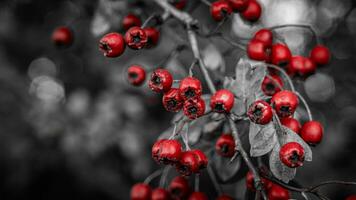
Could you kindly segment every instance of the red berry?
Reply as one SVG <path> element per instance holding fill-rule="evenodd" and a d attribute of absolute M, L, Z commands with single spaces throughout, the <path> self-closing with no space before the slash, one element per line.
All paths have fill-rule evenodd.
<path fill-rule="evenodd" d="M 185 199 L 188 195 L 190 193 L 190 189 L 188 181 L 183 177 L 179 176 L 177 177 L 175 177 L 171 182 L 169 186 L 169 191 L 171 195 L 172 199 L 176 200 Z"/>
<path fill-rule="evenodd" d="M 185 151 L 187 152 L 183 152 L 180 160 L 179 164 L 176 165 L 177 169 L 181 174 L 185 176 L 189 176 L 193 173 L 198 173 L 199 171 L 199 163 L 198 158 L 194 152 L 192 151 Z"/>
<path fill-rule="evenodd" d="M 208 200 L 208 197 L 206 196 L 207 195 L 201 192 L 194 192 L 189 196 L 188 200 Z"/>
<path fill-rule="evenodd" d="M 248 1 L 250 0 L 228 0 L 229 3 L 234 12 L 242 12 L 246 10 L 248 5 Z"/>
<path fill-rule="evenodd" d="M 170 90 L 163 95 L 163 100 L 162 98 L 163 104 L 164 106 L 167 111 L 173 112 L 177 112 L 182 109 L 184 103 L 182 98 L 181 98 L 179 89 L 175 88 L 171 88 Z"/>
<path fill-rule="evenodd" d="M 150 200 L 151 198 L 151 187 L 146 184 L 142 183 L 138 183 L 133 186 L 131 190 L 131 200 Z"/>
<path fill-rule="evenodd" d="M 220 113 L 229 113 L 234 105 L 234 94 L 230 91 L 226 89 L 221 89 L 223 90 L 219 90 L 213 95 L 211 97 L 210 108 L 211 106 L 212 111 Z"/>
<path fill-rule="evenodd" d="M 279 117 L 284 118 L 284 117 L 288 117 L 293 115 L 299 103 L 298 97 L 292 92 L 287 90 L 283 90 L 273 95 L 273 96 L 271 100 L 272 105 Z"/>
<path fill-rule="evenodd" d="M 151 196 L 151 200 L 170 200 L 170 194 L 165 189 L 161 188 L 157 188 L 153 190 Z"/>
<path fill-rule="evenodd" d="M 160 147 L 159 157 L 160 159 L 160 163 L 169 164 L 174 164 L 180 160 L 182 153 L 182 147 L 178 140 L 165 140 L 161 142 Z"/>
<path fill-rule="evenodd" d="M 223 0 L 219 0 L 217 1 L 216 1 L 211 4 L 210 11 L 211 15 L 215 21 L 220 21 L 224 19 L 226 17 L 232 13 L 232 9 L 227 1 Z"/>
<path fill-rule="evenodd" d="M 284 44 L 278 43 L 272 45 L 271 56 L 271 63 L 275 65 L 283 66 L 287 66 L 290 61 L 292 54 L 289 48 Z"/>
<path fill-rule="evenodd" d="M 281 120 L 281 124 L 285 126 L 293 131 L 298 134 L 300 133 L 301 126 L 298 120 L 294 118 L 290 117 L 291 118 L 282 118 Z"/>
<path fill-rule="evenodd" d="M 293 56 L 290 61 L 289 65 L 287 66 L 287 70 L 288 74 L 294 76 L 292 75 L 298 74 L 298 75 L 303 77 L 311 74 L 315 72 L 316 68 L 316 66 L 312 60 L 308 58 L 306 58 L 302 56 Z"/>
<path fill-rule="evenodd" d="M 168 70 L 164 69 L 157 69 L 151 74 L 151 78 L 149 82 L 149 87 L 152 91 L 157 92 L 166 92 L 170 90 L 173 83 L 173 78 L 171 74 Z"/>
<path fill-rule="evenodd" d="M 161 159 L 160 155 L 161 151 L 161 146 L 162 142 L 166 141 L 168 139 L 159 139 L 161 140 L 157 140 L 152 147 L 151 151 L 152 155 L 152 157 L 156 162 L 160 162 Z"/>
<path fill-rule="evenodd" d="M 130 28 L 135 26 L 140 27 L 142 23 L 140 19 L 140 18 L 133 14 L 129 14 L 123 18 L 122 24 L 124 29 L 126 30 L 130 29 Z"/>
<path fill-rule="evenodd" d="M 271 30 L 267 29 L 260 29 L 260 30 L 256 32 L 253 39 L 264 43 L 267 47 L 271 47 L 273 42 L 273 34 Z"/>
<path fill-rule="evenodd" d="M 168 0 L 169 4 L 170 3 L 178 9 L 180 10 L 184 9 L 185 5 L 186 7 L 187 1 L 188 0 Z"/>
<path fill-rule="evenodd" d="M 59 47 L 67 47 L 71 45 L 73 41 L 73 34 L 71 30 L 67 27 L 64 26 L 56 28 L 52 34 L 52 40 L 55 45 Z"/>
<path fill-rule="evenodd" d="M 225 157 L 232 157 L 235 153 L 236 152 L 235 147 L 235 141 L 232 135 L 230 134 L 222 134 L 217 140 L 215 146 L 216 151 L 220 156 Z"/>
<path fill-rule="evenodd" d="M 272 74 L 274 75 L 266 76 L 264 79 L 262 83 L 262 90 L 266 96 L 272 96 L 276 93 L 282 90 L 280 89 L 283 88 L 283 81 L 280 76 L 276 75 L 278 74 Z"/>
<path fill-rule="evenodd" d="M 255 0 L 249 0 L 247 6 L 246 10 L 244 10 L 241 14 L 242 17 L 246 20 L 253 22 L 257 21 L 260 17 L 261 15 L 262 9 L 259 3 Z"/>
<path fill-rule="evenodd" d="M 295 168 L 303 165 L 305 154 L 304 148 L 298 143 L 296 142 L 289 142 L 281 147 L 279 154 L 281 160 L 283 164 L 291 168 Z"/>
<path fill-rule="evenodd" d="M 247 47 L 247 53 L 250 59 L 256 60 L 259 61 L 265 61 L 269 60 L 269 51 L 270 51 L 268 47 L 264 42 L 254 39 L 250 41 Z"/>
<path fill-rule="evenodd" d="M 273 115 L 271 106 L 266 102 L 262 100 L 257 100 L 250 106 L 247 112 L 247 114 L 250 120 L 255 123 L 258 124 L 264 125 L 269 123 L 272 119 L 272 117 Z"/>
<path fill-rule="evenodd" d="M 201 117 L 205 112 L 205 104 L 204 100 L 200 98 L 195 98 L 197 99 L 191 99 L 184 102 L 183 109 L 184 113 L 188 118 L 193 120 L 194 119 Z"/>
<path fill-rule="evenodd" d="M 104 54 L 104 56 L 109 57 L 117 57 L 121 55 L 124 52 L 125 48 L 125 43 L 124 39 L 122 35 L 118 33 L 109 33 L 102 37 L 99 43 L 99 47 L 100 49 Z"/>
<path fill-rule="evenodd" d="M 202 86 L 200 80 L 197 79 L 193 77 L 187 77 L 183 79 L 182 79 L 180 83 L 179 88 L 182 97 L 186 102 L 186 100 L 196 98 L 201 96 L 202 92 Z"/>
<path fill-rule="evenodd" d="M 288 190 L 278 185 L 274 184 L 273 185 L 269 191 L 268 192 L 268 200 L 289 200 L 290 198 L 290 194 Z"/>
<path fill-rule="evenodd" d="M 146 78 L 146 73 L 144 68 L 138 65 L 133 65 L 129 67 L 127 71 L 128 75 L 128 80 L 131 84 L 135 86 L 139 86 L 142 85 Z"/>
<path fill-rule="evenodd" d="M 246 175 L 246 185 L 247 189 L 251 191 L 255 191 L 256 190 L 254 184 L 255 186 L 254 177 L 251 171 L 248 171 Z M 262 182 L 264 188 L 268 190 L 272 187 L 273 183 L 267 179 L 263 178 L 261 178 L 261 182 Z"/>
<path fill-rule="evenodd" d="M 197 158 L 198 162 L 198 166 L 199 170 L 204 169 L 207 167 L 208 163 L 208 159 L 204 152 L 200 151 L 202 150 L 196 149 L 191 151 L 195 154 L 195 155 Z"/>
<path fill-rule="evenodd" d="M 222 194 L 224 195 L 220 195 L 216 200 L 235 200 L 233 198 L 228 195 Z"/>
<path fill-rule="evenodd" d="M 330 52 L 328 48 L 322 45 L 318 45 L 314 47 L 311 52 L 310 55 L 311 60 L 318 65 L 325 65 L 329 63 L 330 59 Z"/>
<path fill-rule="evenodd" d="M 322 139 L 323 135 L 323 126 L 317 121 L 310 121 L 305 123 L 304 123 L 301 129 L 300 134 L 303 140 L 309 144 L 314 145 L 316 145 L 320 143 Z"/>
<path fill-rule="evenodd" d="M 148 39 L 148 38 L 144 30 L 141 28 L 137 26 L 133 27 L 132 27 L 126 32 L 125 37 L 125 41 L 128 46 L 132 49 L 137 50 L 141 49 L 147 45 Z"/>
<path fill-rule="evenodd" d="M 160 33 L 156 28 L 150 27 L 148 27 L 143 29 L 148 39 L 147 45 L 144 47 L 149 48 L 150 48 L 157 45 L 157 44 L 159 40 Z"/>
<path fill-rule="evenodd" d="M 356 200 L 356 195 L 351 195 L 349 196 L 344 200 Z"/>

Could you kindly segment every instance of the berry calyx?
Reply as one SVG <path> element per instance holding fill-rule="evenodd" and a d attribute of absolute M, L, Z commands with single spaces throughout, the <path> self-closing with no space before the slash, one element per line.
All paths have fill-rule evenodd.
<path fill-rule="evenodd" d="M 147 44 L 145 47 L 146 48 L 151 48 L 157 45 L 159 40 L 160 33 L 156 28 L 150 27 L 148 27 L 143 29 L 148 39 Z"/>
<path fill-rule="evenodd" d="M 59 27 L 54 30 L 51 37 L 53 43 L 58 47 L 66 47 L 70 46 L 73 42 L 73 34 L 71 30 L 67 27 L 65 26 L 61 26 L 63 27 Z"/>
<path fill-rule="evenodd" d="M 148 38 L 144 30 L 141 28 L 137 26 L 133 26 L 135 27 L 132 27 L 126 32 L 125 37 L 125 41 L 129 48 L 130 47 L 132 49 L 137 50 L 141 49 L 147 45 L 148 39 Z"/>
<path fill-rule="evenodd" d="M 178 172 L 185 176 L 189 176 L 193 173 L 198 173 L 199 171 L 199 163 L 198 159 L 196 155 L 193 151 L 185 151 L 187 152 L 183 152 L 180 160 L 179 164 L 176 165 Z"/>
<path fill-rule="evenodd" d="M 290 61 L 292 54 L 289 48 L 285 44 L 277 43 L 272 45 L 271 56 L 271 63 L 275 65 L 282 66 L 280 67 L 287 66 Z"/>
<path fill-rule="evenodd" d="M 142 23 L 140 19 L 141 18 L 139 18 L 135 15 L 131 13 L 127 15 L 123 18 L 122 23 L 124 29 L 126 30 L 130 29 L 130 28 L 135 26 L 140 27 Z"/>
<path fill-rule="evenodd" d="M 221 195 L 215 200 L 233 200 L 233 198 L 228 195 L 224 194 L 222 195 Z"/>
<path fill-rule="evenodd" d="M 264 42 L 254 39 L 250 41 L 247 47 L 247 54 L 249 57 L 251 59 L 259 61 L 265 61 L 269 60 L 269 51 L 270 51 L 268 47 Z"/>
<path fill-rule="evenodd" d="M 132 187 L 130 195 L 131 199 L 132 200 L 150 200 L 151 198 L 151 189 L 149 185 L 142 183 L 137 183 Z"/>
<path fill-rule="evenodd" d="M 218 154 L 223 157 L 229 157 L 229 158 L 233 157 L 236 151 L 235 147 L 235 141 L 232 135 L 230 134 L 222 134 L 217 140 L 215 144 L 215 149 Z"/>
<path fill-rule="evenodd" d="M 151 194 L 151 200 L 170 200 L 170 196 L 169 192 L 162 188 L 157 188 L 153 190 Z"/>
<path fill-rule="evenodd" d="M 143 84 L 146 78 L 146 73 L 145 69 L 141 66 L 137 65 L 133 65 L 129 67 L 127 71 L 128 79 L 128 80 L 131 84 L 135 86 L 139 86 Z"/>
<path fill-rule="evenodd" d="M 247 114 L 250 120 L 254 123 L 264 125 L 269 123 L 272 119 L 272 117 L 273 115 L 271 106 L 266 102 L 262 100 L 257 100 L 251 105 L 250 106 L 247 112 Z"/>
<path fill-rule="evenodd" d="M 224 19 L 226 17 L 232 13 L 232 9 L 227 1 L 223 0 L 219 0 L 212 3 L 210 9 L 211 15 L 215 21 L 220 21 Z"/>
<path fill-rule="evenodd" d="M 151 77 L 149 83 L 149 87 L 152 91 L 157 92 L 166 92 L 170 90 L 173 83 L 173 78 L 171 74 L 168 70 L 164 69 L 156 69 L 153 73 L 152 71 Z"/>
<path fill-rule="evenodd" d="M 309 144 L 312 145 L 316 145 L 320 143 L 322 139 L 323 135 L 323 126 L 317 121 L 310 121 L 305 123 L 304 123 L 300 131 L 300 134 L 303 140 Z"/>
<path fill-rule="evenodd" d="M 248 5 L 248 1 L 250 0 L 228 0 L 228 2 L 235 13 L 236 12 L 242 12 L 246 10 Z"/>
<path fill-rule="evenodd" d="M 265 95 L 269 96 L 273 96 L 276 93 L 282 90 L 280 89 L 283 88 L 283 82 L 280 76 L 276 74 L 272 74 L 274 75 L 266 76 L 263 81 L 261 88 Z"/>
<path fill-rule="evenodd" d="M 201 170 L 206 168 L 208 164 L 208 159 L 204 152 L 200 151 L 202 150 L 196 149 L 191 151 L 195 154 L 195 155 L 198 161 L 198 169 Z"/>
<path fill-rule="evenodd" d="M 268 192 L 268 200 L 289 200 L 290 198 L 290 194 L 288 190 L 276 184 L 273 184 L 273 185 L 269 191 Z"/>
<path fill-rule="evenodd" d="M 202 116 L 205 112 L 205 104 L 204 100 L 200 98 L 195 98 L 197 99 L 192 99 L 185 101 L 183 107 L 184 115 L 188 117 L 188 118 L 193 120 Z"/>
<path fill-rule="evenodd" d="M 283 118 L 279 121 L 281 121 L 281 124 L 290 129 L 294 132 L 298 134 L 299 134 L 301 129 L 301 125 L 297 119 L 291 117 L 289 118 Z"/>
<path fill-rule="evenodd" d="M 168 188 L 169 191 L 171 195 L 172 199 L 177 199 L 177 200 L 181 199 L 185 199 L 189 194 L 190 193 L 190 189 L 188 181 L 187 182 L 186 178 L 180 176 L 176 176 L 171 182 Z"/>
<path fill-rule="evenodd" d="M 241 16 L 246 20 L 250 21 L 251 22 L 255 22 L 259 19 L 261 15 L 262 9 L 259 3 L 255 0 L 249 0 L 247 4 L 247 8 L 242 12 L 241 11 Z"/>
<path fill-rule="evenodd" d="M 99 46 L 100 50 L 104 53 L 104 56 L 109 57 L 117 57 L 121 55 L 124 52 L 125 48 L 125 43 L 124 39 L 122 35 L 118 33 L 111 33 L 107 34 L 100 39 Z"/>
<path fill-rule="evenodd" d="M 294 168 L 302 166 L 304 161 L 305 156 L 305 152 L 304 149 L 299 143 L 295 142 L 289 142 L 281 147 L 279 154 L 281 162 L 285 165 L 291 168 Z"/>
<path fill-rule="evenodd" d="M 189 99 L 193 99 L 201 96 L 202 92 L 202 86 L 200 80 L 197 79 L 193 77 L 187 77 L 183 79 L 182 79 L 180 83 L 179 88 L 181 95 L 181 96 L 185 101 Z"/>
<path fill-rule="evenodd" d="M 287 66 L 287 70 L 288 74 L 292 76 L 294 75 L 298 75 L 302 77 L 304 77 L 311 74 L 315 72 L 316 68 L 316 66 L 313 61 L 309 58 L 306 58 L 302 56 L 293 56 L 290 61 L 289 65 Z"/>
<path fill-rule="evenodd" d="M 210 108 L 211 106 L 212 111 L 219 113 L 229 113 L 234 105 L 234 94 L 230 91 L 226 89 L 221 89 L 223 90 L 219 90 L 213 95 L 211 97 Z"/>
<path fill-rule="evenodd" d="M 310 55 L 311 60 L 318 65 L 325 65 L 329 63 L 330 61 L 330 52 L 328 48 L 322 45 L 318 45 L 314 47 L 311 52 Z"/>
<path fill-rule="evenodd" d="M 201 192 L 194 192 L 189 196 L 188 200 L 208 200 L 208 197 L 206 196 L 207 195 Z"/>
<path fill-rule="evenodd" d="M 183 99 L 181 98 L 179 89 L 175 88 L 171 88 L 170 90 L 163 95 L 162 101 L 164 106 L 167 111 L 172 112 L 177 112 L 182 109 L 183 105 Z"/>
<path fill-rule="evenodd" d="M 292 91 L 284 90 L 274 94 L 271 100 L 272 107 L 274 108 L 278 116 L 282 118 L 292 116 L 294 113 L 299 103 L 298 97 Z"/>
<path fill-rule="evenodd" d="M 271 30 L 267 29 L 260 29 L 260 30 L 256 32 L 253 38 L 253 39 L 264 43 L 267 47 L 271 47 L 273 42 L 273 34 Z"/>

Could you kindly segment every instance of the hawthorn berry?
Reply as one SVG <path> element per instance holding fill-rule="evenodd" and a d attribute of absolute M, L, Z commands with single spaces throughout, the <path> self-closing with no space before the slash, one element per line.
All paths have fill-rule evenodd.
<path fill-rule="evenodd" d="M 281 124 L 290 129 L 296 133 L 299 134 L 301 129 L 301 125 L 297 119 L 290 117 L 288 118 L 283 118 L 279 121 L 281 121 Z"/>
<path fill-rule="evenodd" d="M 271 106 L 266 102 L 262 100 L 257 100 L 251 105 L 250 106 L 247 112 L 247 114 L 250 120 L 255 123 L 258 124 L 264 125 L 269 123 L 272 119 L 273 115 Z"/>
<path fill-rule="evenodd" d="M 267 45 L 264 42 L 254 39 L 250 41 L 247 47 L 247 54 L 249 57 L 251 59 L 259 61 L 265 61 L 269 60 L 269 54 L 270 50 Z"/>
<path fill-rule="evenodd" d="M 290 50 L 287 45 L 279 43 L 277 43 L 272 45 L 271 54 L 271 63 L 275 65 L 282 66 L 280 67 L 287 66 L 290 61 L 292 54 Z"/>
<path fill-rule="evenodd" d="M 195 155 L 198 161 L 198 166 L 199 170 L 204 169 L 207 167 L 208 163 L 208 159 L 204 152 L 200 151 L 202 150 L 196 149 L 194 150 L 191 151 L 195 154 Z"/>
<path fill-rule="evenodd" d="M 141 28 L 137 26 L 133 26 L 135 27 L 132 27 L 126 32 L 125 37 L 125 41 L 129 48 L 130 47 L 132 49 L 137 50 L 141 49 L 147 45 L 148 39 L 148 38 L 145 31 Z"/>
<path fill-rule="evenodd" d="M 167 111 L 173 112 L 177 112 L 182 109 L 184 101 L 183 100 L 180 95 L 180 93 L 179 89 L 175 88 L 171 88 L 170 90 L 163 95 L 162 101 L 164 106 Z"/>
<path fill-rule="evenodd" d="M 253 22 L 257 21 L 260 17 L 261 15 L 262 9 L 259 3 L 255 0 L 249 0 L 247 4 L 247 8 L 242 12 L 241 11 L 241 16 L 246 20 Z"/>
<path fill-rule="evenodd" d="M 153 190 L 151 194 L 151 200 L 170 200 L 170 195 L 168 191 L 162 188 L 157 188 Z"/>
<path fill-rule="evenodd" d="M 273 185 L 269 191 L 268 192 L 268 200 L 289 200 L 290 198 L 290 194 L 288 190 L 276 184 L 273 184 Z"/>
<path fill-rule="evenodd" d="M 182 79 L 180 83 L 179 88 L 182 97 L 186 102 L 186 100 L 196 98 L 201 96 L 202 92 L 202 86 L 200 80 L 197 79 L 193 77 L 187 77 L 183 79 Z"/>
<path fill-rule="evenodd" d="M 264 43 L 267 47 L 271 47 L 273 42 L 273 34 L 271 30 L 267 29 L 261 29 L 255 33 L 253 39 Z"/>
<path fill-rule="evenodd" d="M 149 87 L 152 91 L 157 92 L 166 92 L 170 90 L 173 83 L 173 78 L 171 74 L 168 70 L 164 69 L 156 69 L 156 70 L 152 72 L 150 81 L 149 82 Z"/>
<path fill-rule="evenodd" d="M 247 189 L 251 191 L 255 191 L 256 190 L 255 187 L 254 177 L 252 172 L 250 171 L 248 171 L 246 175 L 246 185 Z M 261 180 L 263 187 L 267 190 L 269 190 L 272 186 L 273 183 L 267 179 L 266 179 L 262 177 L 261 176 Z"/>
<path fill-rule="evenodd" d="M 208 197 L 206 196 L 207 195 L 201 192 L 194 192 L 189 196 L 188 200 L 208 200 Z"/>
<path fill-rule="evenodd" d="M 246 10 L 248 5 L 248 1 L 250 0 L 228 0 L 228 2 L 235 13 L 236 12 L 242 12 Z"/>
<path fill-rule="evenodd" d="M 201 117 L 205 112 L 205 104 L 204 100 L 200 98 L 195 98 L 197 99 L 190 99 L 184 102 L 183 108 L 184 114 L 185 115 L 190 119 L 193 119 L 191 120 Z"/>
<path fill-rule="evenodd" d="M 187 0 L 169 0 L 167 1 L 178 9 L 180 10 L 184 9 L 187 3 Z"/>
<path fill-rule="evenodd" d="M 296 94 L 291 91 L 285 90 L 278 92 L 272 96 L 271 102 L 272 106 L 275 110 L 278 116 L 282 118 L 292 116 L 294 113 L 299 103 L 298 96 L 297 98 Z"/>
<path fill-rule="evenodd" d="M 214 94 L 211 97 L 210 106 L 212 110 L 212 111 L 220 113 L 229 113 L 234 105 L 234 94 L 230 91 L 226 89 L 222 89 L 220 90 L 219 90 Z"/>
<path fill-rule="evenodd" d="M 140 19 L 140 18 L 135 15 L 131 13 L 127 15 L 123 18 L 122 23 L 124 29 L 126 30 L 130 29 L 130 28 L 135 26 L 140 27 L 142 23 Z"/>
<path fill-rule="evenodd" d="M 159 40 L 160 33 L 156 28 L 152 27 L 148 27 L 143 29 L 148 39 L 147 44 L 145 47 L 146 48 L 150 48 L 157 45 L 157 44 Z"/>
<path fill-rule="evenodd" d="M 111 33 L 107 34 L 100 39 L 99 46 L 100 50 L 104 53 L 104 56 L 109 57 L 117 57 L 121 55 L 124 52 L 125 48 L 125 42 L 123 37 L 121 34 L 112 32 L 114 33 Z"/>
<path fill-rule="evenodd" d="M 228 195 L 222 194 L 224 195 L 220 195 L 216 200 L 233 200 L 233 198 Z"/>
<path fill-rule="evenodd" d="M 183 152 L 181 158 L 179 162 L 180 163 L 176 165 L 176 167 L 179 172 L 180 173 L 185 176 L 189 176 L 193 173 L 198 173 L 199 171 L 199 162 L 198 158 L 194 152 L 192 151 L 185 151 L 187 152 Z"/>
<path fill-rule="evenodd" d="M 280 89 L 283 88 L 283 81 L 280 76 L 276 74 L 271 74 L 273 75 L 267 76 L 265 77 L 262 83 L 261 87 L 264 94 L 268 96 L 272 96 L 276 93 L 282 90 Z"/>
<path fill-rule="evenodd" d="M 305 123 L 304 123 L 300 131 L 300 134 L 303 140 L 309 144 L 312 145 L 316 145 L 320 143 L 322 139 L 323 135 L 323 126 L 317 121 L 309 121 Z"/>
<path fill-rule="evenodd" d="M 131 189 L 131 194 L 130 192 L 131 200 L 150 200 L 151 198 L 151 190 L 150 186 L 144 183 L 136 183 Z"/>
<path fill-rule="evenodd" d="M 158 154 L 159 162 L 165 164 L 173 164 L 177 163 L 180 159 L 182 154 L 182 147 L 178 140 L 163 140 L 160 144 L 160 150 Z"/>
<path fill-rule="evenodd" d="M 295 168 L 303 165 L 304 160 L 305 156 L 305 152 L 304 149 L 299 143 L 295 142 L 291 142 L 284 144 L 281 148 L 279 154 L 281 162 L 285 165 L 291 168 Z"/>
<path fill-rule="evenodd" d="M 187 182 L 186 178 L 180 176 L 176 176 L 171 182 L 168 188 L 169 191 L 171 195 L 172 199 L 177 200 L 184 199 L 189 195 L 190 191 L 190 189 L 188 181 Z"/>
<path fill-rule="evenodd" d="M 328 48 L 322 45 L 318 45 L 314 47 L 311 52 L 310 55 L 311 60 L 318 65 L 325 65 L 329 63 L 330 61 L 330 52 Z"/>
<path fill-rule="evenodd" d="M 223 0 L 220 0 L 213 2 L 210 7 L 210 11 L 211 15 L 215 21 L 220 21 L 222 20 L 226 17 L 232 13 L 232 9 L 230 5 L 227 1 Z"/>
<path fill-rule="evenodd" d="M 127 71 L 128 76 L 128 80 L 131 84 L 135 86 L 139 86 L 142 85 L 146 78 L 146 73 L 145 69 L 141 66 L 137 65 L 133 65 L 129 67 Z"/>
<path fill-rule="evenodd" d="M 235 141 L 232 135 L 230 134 L 222 134 L 217 140 L 215 144 L 215 149 L 218 154 L 223 157 L 233 157 L 236 151 L 235 148 Z"/>
<path fill-rule="evenodd" d="M 290 61 L 290 62 L 287 67 L 287 70 L 288 74 L 292 76 L 297 74 L 298 75 L 302 77 L 309 75 L 315 72 L 316 68 L 316 66 L 314 62 L 309 58 L 306 58 L 302 56 L 293 56 Z"/>
<path fill-rule="evenodd" d="M 168 139 L 159 139 L 161 140 L 157 140 L 152 147 L 151 151 L 152 155 L 152 157 L 156 162 L 160 162 L 161 158 L 160 154 L 161 152 L 161 146 L 162 142 L 166 141 Z"/>
<path fill-rule="evenodd" d="M 52 41 L 56 46 L 61 47 L 66 47 L 70 46 L 73 42 L 73 34 L 71 30 L 67 27 L 65 26 L 61 26 L 63 27 L 59 27 L 54 30 L 51 37 Z"/>

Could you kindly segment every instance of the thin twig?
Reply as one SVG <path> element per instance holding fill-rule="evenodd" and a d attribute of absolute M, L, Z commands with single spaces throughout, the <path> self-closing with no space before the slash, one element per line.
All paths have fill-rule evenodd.
<path fill-rule="evenodd" d="M 305 99 L 299 92 L 295 92 L 304 105 L 305 109 L 306 108 L 308 115 L 309 121 L 312 121 L 313 119 L 311 111 L 308 105 L 306 100 Z"/>
<path fill-rule="evenodd" d="M 161 174 L 163 170 L 162 169 L 158 169 L 160 170 L 157 170 L 148 176 L 144 181 L 145 184 L 149 184 L 152 180 L 160 175 L 161 175 Z"/>
<path fill-rule="evenodd" d="M 297 28 L 301 28 L 309 30 L 312 34 L 315 39 L 316 39 L 317 43 L 321 43 L 320 42 L 319 36 L 318 38 L 316 31 L 311 27 L 313 26 L 306 24 L 283 24 L 285 25 L 281 25 L 268 28 L 271 30 L 275 30 L 278 29 L 294 27 Z"/>
<path fill-rule="evenodd" d="M 195 176 L 194 185 L 194 189 L 197 193 L 198 192 L 200 187 L 199 188 L 200 184 L 200 181 L 199 183 L 200 179 L 200 174 L 196 174 Z"/>
<path fill-rule="evenodd" d="M 289 85 L 292 91 L 295 92 L 295 88 L 293 83 L 289 76 L 284 70 L 277 66 L 272 64 L 267 64 L 266 63 L 267 67 L 272 68 L 277 70 L 281 73 L 283 74 Z"/>
<path fill-rule="evenodd" d="M 161 178 L 159 183 L 159 187 L 161 188 L 165 188 L 165 186 L 167 178 L 170 168 L 170 166 L 166 166 L 163 170 Z"/>
<path fill-rule="evenodd" d="M 210 2 L 207 0 L 200 0 L 200 1 L 209 7 L 211 6 L 211 2 Z"/>

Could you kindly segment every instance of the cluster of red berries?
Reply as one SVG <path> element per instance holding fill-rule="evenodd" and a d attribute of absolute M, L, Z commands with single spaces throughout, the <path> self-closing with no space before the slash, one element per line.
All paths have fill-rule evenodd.
<path fill-rule="evenodd" d="M 217 140 L 215 144 L 215 149 L 216 151 L 220 156 L 230 158 L 234 156 L 236 152 L 236 145 L 233 136 L 230 134 L 222 134 Z"/>
<path fill-rule="evenodd" d="M 214 2 L 213 2 L 210 7 L 210 11 L 211 15 L 215 21 L 221 21 L 226 17 L 234 12 L 240 13 L 241 17 L 248 21 L 253 22 L 257 21 L 260 17 L 261 15 L 262 9 L 259 3 L 255 0 L 218 0 Z"/>
<path fill-rule="evenodd" d="M 73 43 L 73 39 L 74 37 L 72 32 L 69 27 L 63 26 L 56 28 L 53 32 L 51 37 L 52 41 L 56 46 L 61 47 L 68 47 Z"/>

